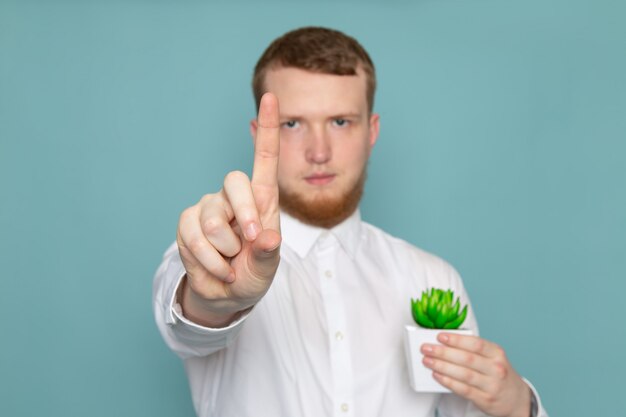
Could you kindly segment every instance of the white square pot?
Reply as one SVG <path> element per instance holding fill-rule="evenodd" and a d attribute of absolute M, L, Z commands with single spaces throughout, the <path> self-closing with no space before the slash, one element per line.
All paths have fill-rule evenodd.
<path fill-rule="evenodd" d="M 422 362 L 424 356 L 421 352 L 421 346 L 426 343 L 431 344 L 440 344 L 437 340 L 437 335 L 442 332 L 466 335 L 471 335 L 473 331 L 465 329 L 450 330 L 436 329 L 428 329 L 416 326 L 408 325 L 405 328 L 405 349 L 410 380 L 410 385 L 416 392 L 433 393 L 446 393 L 450 391 L 435 380 L 432 375 L 432 370 L 424 366 Z"/>

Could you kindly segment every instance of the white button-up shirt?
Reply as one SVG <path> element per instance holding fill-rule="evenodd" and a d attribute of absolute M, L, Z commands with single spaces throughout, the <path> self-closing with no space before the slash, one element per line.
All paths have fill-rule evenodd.
<path fill-rule="evenodd" d="M 281 214 L 282 244 L 280 265 L 269 291 L 250 313 L 223 329 L 205 328 L 184 318 L 176 299 L 176 291 L 185 272 L 175 244 L 169 248 L 155 277 L 154 304 L 157 324 L 167 344 L 184 360 L 197 413 L 201 417 L 248 417 L 257 416 L 318 417 L 325 416 L 346 417 L 401 416 L 424 417 L 435 416 L 436 409 L 441 417 L 482 416 L 470 403 L 453 394 L 434 394 L 416 393 L 410 387 L 403 342 L 405 324 L 413 324 L 409 299 L 419 297 L 424 289 L 435 287 L 453 290 L 468 305 L 469 301 L 458 274 L 448 263 L 362 221 L 358 211 L 342 223 L 329 230 L 306 225 L 285 214 Z M 479 334 L 471 306 L 465 326 Z M 546 415 L 540 406 L 540 415 Z"/>

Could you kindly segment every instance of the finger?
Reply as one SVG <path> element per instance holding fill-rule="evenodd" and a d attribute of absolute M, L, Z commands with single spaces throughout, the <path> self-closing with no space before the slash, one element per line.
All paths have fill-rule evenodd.
<path fill-rule="evenodd" d="M 192 270 L 187 272 L 193 277 L 194 273 L 193 269 L 197 268 L 205 271 L 210 275 L 225 282 L 233 282 L 235 278 L 234 273 L 229 265 L 218 251 L 203 238 L 195 238 L 188 244 L 179 247 L 181 254 L 191 266 Z"/>
<path fill-rule="evenodd" d="M 179 251 L 185 267 L 185 270 L 190 281 L 192 281 L 196 284 L 206 279 L 210 281 L 214 280 L 222 281 L 226 283 L 232 283 L 235 279 L 234 273 L 227 263 L 223 265 L 227 272 L 220 272 L 219 263 L 224 260 L 219 254 L 214 258 L 211 259 L 207 258 L 202 261 L 196 258 L 189 248 L 179 245 Z M 212 262 L 209 269 L 205 264 L 206 262 Z M 208 285 L 208 281 L 204 283 Z"/>
<path fill-rule="evenodd" d="M 426 356 L 423 360 L 423 364 L 430 369 L 443 375 L 465 384 L 470 385 L 479 389 L 485 392 L 490 386 L 490 379 L 485 375 L 472 369 L 457 365 L 452 363 Z"/>
<path fill-rule="evenodd" d="M 275 275 L 280 259 L 280 249 L 281 237 L 278 232 L 270 229 L 266 229 L 261 232 L 256 240 L 252 244 L 252 252 L 249 261 L 249 267 L 251 272 L 256 276 L 262 278 L 271 278 Z"/>
<path fill-rule="evenodd" d="M 241 242 L 238 234 L 232 228 L 230 223 L 233 218 L 233 214 L 232 209 L 222 191 L 216 194 L 205 195 L 197 206 L 199 213 L 199 221 L 202 233 L 208 241 L 218 252 L 227 257 L 234 257 L 241 249 Z"/>
<path fill-rule="evenodd" d="M 440 345 L 423 344 L 421 351 L 425 356 L 447 362 L 456 365 L 472 369 L 473 370 L 488 375 L 491 369 L 488 359 L 472 352 Z"/>
<path fill-rule="evenodd" d="M 232 257 L 239 253 L 241 249 L 241 242 L 240 238 L 233 229 L 225 212 L 220 207 L 212 206 L 210 207 L 203 207 L 200 217 L 200 221 L 202 232 L 209 244 L 215 248 L 219 253 L 226 257 Z"/>
<path fill-rule="evenodd" d="M 210 274 L 223 281 L 232 282 L 234 279 L 234 274 L 230 266 L 223 257 L 208 241 L 201 229 L 195 206 L 194 208 L 185 210 L 181 216 L 177 237 L 177 241 L 180 253 L 188 273 L 193 274 L 189 269 L 201 268 L 205 270 Z"/>
<path fill-rule="evenodd" d="M 280 145 L 279 140 L 279 110 L 277 97 L 270 93 L 265 93 L 261 99 L 257 121 L 257 128 L 255 140 L 254 162 L 252 178 L 252 184 L 256 186 L 260 186 L 277 187 L 278 158 Z"/>
<path fill-rule="evenodd" d="M 477 388 L 448 376 L 434 371 L 433 376 L 435 380 L 445 387 L 449 389 L 454 393 L 477 404 L 484 403 L 485 393 Z"/>
<path fill-rule="evenodd" d="M 250 181 L 245 173 L 238 171 L 233 171 L 228 174 L 224 181 L 224 192 L 232 210 L 239 227 L 248 241 L 254 241 L 261 230 L 261 223 L 251 187 Z"/>
<path fill-rule="evenodd" d="M 504 355 L 503 354 L 503 350 L 499 345 L 476 336 L 453 334 L 444 332 L 438 335 L 438 340 L 445 345 L 459 349 L 475 353 L 482 356 L 492 358 Z"/>

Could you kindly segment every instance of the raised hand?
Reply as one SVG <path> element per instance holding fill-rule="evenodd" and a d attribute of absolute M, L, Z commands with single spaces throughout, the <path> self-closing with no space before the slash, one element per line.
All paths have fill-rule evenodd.
<path fill-rule="evenodd" d="M 211 327 L 221 327 L 232 321 L 238 314 L 254 305 L 268 290 L 279 264 L 280 228 L 277 179 L 279 148 L 279 109 L 276 97 L 268 93 L 261 99 L 257 123 L 252 181 L 241 171 L 233 171 L 226 175 L 222 189 L 218 193 L 205 195 L 197 204 L 183 211 L 180 217 L 177 234 L 177 243 L 186 272 L 186 277 L 181 289 L 182 307 L 185 316 L 196 323 Z"/>
<path fill-rule="evenodd" d="M 531 395 L 530 388 L 516 372 L 508 360 L 504 351 L 501 347 L 494 343 L 475 336 L 467 336 L 442 333 L 437 338 L 443 345 L 424 344 L 421 351 L 425 355 L 423 361 L 424 365 L 433 370 L 435 379 L 453 392 L 471 401 L 484 412 L 494 417 L 528 417 L 530 413 Z"/>

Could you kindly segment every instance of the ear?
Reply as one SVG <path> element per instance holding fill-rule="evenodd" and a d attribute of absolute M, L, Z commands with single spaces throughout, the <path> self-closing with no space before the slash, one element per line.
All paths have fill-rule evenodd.
<path fill-rule="evenodd" d="M 369 140 L 370 150 L 374 146 L 378 138 L 380 129 L 380 116 L 374 112 L 370 117 L 369 122 Z"/>
<path fill-rule="evenodd" d="M 254 144 L 255 140 L 258 126 L 257 120 L 256 119 L 252 119 L 250 122 L 250 133 Z"/>

